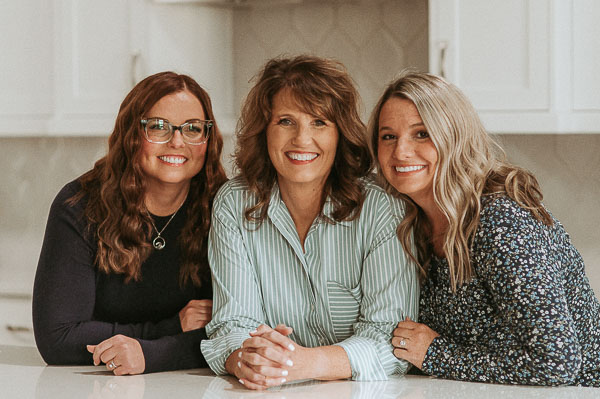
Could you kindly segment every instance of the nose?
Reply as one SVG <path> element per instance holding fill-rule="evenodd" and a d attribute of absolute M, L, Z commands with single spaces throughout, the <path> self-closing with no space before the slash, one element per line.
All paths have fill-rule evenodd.
<path fill-rule="evenodd" d="M 301 147 L 310 144 L 312 141 L 312 130 L 310 125 L 305 123 L 299 123 L 297 126 L 294 137 L 293 136 L 292 142 L 293 144 Z"/>
<path fill-rule="evenodd" d="M 173 135 L 168 143 L 169 146 L 173 148 L 180 148 L 185 146 L 185 144 L 183 140 L 182 132 L 181 132 L 180 128 L 174 128 L 173 133 Z"/>
<path fill-rule="evenodd" d="M 411 158 L 415 153 L 415 149 L 414 142 L 408 138 L 400 137 L 397 141 L 394 150 L 394 157 L 400 160 L 407 159 Z"/>

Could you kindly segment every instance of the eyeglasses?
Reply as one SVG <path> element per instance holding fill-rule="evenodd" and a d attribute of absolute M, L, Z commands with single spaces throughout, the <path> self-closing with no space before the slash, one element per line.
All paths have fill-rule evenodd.
<path fill-rule="evenodd" d="M 191 120 L 179 126 L 171 124 L 168 120 L 160 118 L 145 118 L 141 120 L 141 124 L 144 128 L 145 136 L 146 140 L 152 143 L 161 144 L 168 143 L 173 137 L 175 130 L 179 130 L 182 135 L 183 142 L 192 145 L 200 145 L 206 143 L 210 135 L 214 122 L 210 120 Z"/>

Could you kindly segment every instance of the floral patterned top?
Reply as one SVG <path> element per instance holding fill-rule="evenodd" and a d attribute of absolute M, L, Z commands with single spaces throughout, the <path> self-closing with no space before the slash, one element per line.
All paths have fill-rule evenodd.
<path fill-rule="evenodd" d="M 535 220 L 529 211 L 520 207 L 507 196 L 486 196 L 483 201 L 479 228 L 475 237 L 471 256 L 475 277 L 452 294 L 446 259 L 434 258 L 422 290 L 420 304 L 420 321 L 440 334 L 429 347 L 423 363 L 423 371 L 428 374 L 450 379 L 511 384 L 546 385 L 570 384 L 600 387 L 600 306 L 585 274 L 583 260 L 560 223 L 554 219 L 554 226 L 549 227 Z"/>

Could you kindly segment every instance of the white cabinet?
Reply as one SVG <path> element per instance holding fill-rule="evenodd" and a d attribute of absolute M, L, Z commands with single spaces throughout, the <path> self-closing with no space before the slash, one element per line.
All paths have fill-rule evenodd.
<path fill-rule="evenodd" d="M 0 52 L 2 60 L 0 64 L 0 134 L 18 130 L 39 130 L 45 126 L 45 121 L 52 115 L 53 87 L 53 61 L 54 51 L 52 38 L 54 27 L 52 2 L 35 0 L 23 0 L 19 1 L 0 1 L 0 14 L 2 18 L 0 25 Z"/>
<path fill-rule="evenodd" d="M 571 97 L 568 102 L 568 111 L 572 116 L 569 120 L 569 127 L 574 131 L 591 131 L 600 132 L 600 75 L 597 70 L 600 65 L 600 26 L 597 22 L 600 18 L 600 2 L 593 0 L 568 1 L 569 5 L 564 11 L 566 15 L 566 23 L 564 35 L 569 41 L 563 46 L 570 51 L 563 61 L 569 64 L 565 71 L 573 79 L 571 83 L 572 90 Z"/>
<path fill-rule="evenodd" d="M 148 0 L 24 0 L 0 2 L 0 15 L 4 16 L 0 28 L 0 49 L 2 56 L 0 69 L 0 136 L 89 135 L 107 135 L 112 131 L 121 101 L 137 81 L 150 74 L 165 70 L 170 70 L 191 75 L 210 93 L 221 130 L 233 130 L 235 119 L 233 88 L 232 9 L 216 7 L 207 7 L 191 4 L 161 4 Z"/>
<path fill-rule="evenodd" d="M 600 59 L 597 50 L 600 46 L 600 30 L 596 22 L 600 16 L 600 4 L 593 0 L 514 0 L 492 1 L 466 0 L 430 0 L 430 72 L 443 75 L 462 89 L 474 104 L 488 130 L 499 133 L 600 133 L 600 100 L 597 94 L 600 90 L 600 79 L 594 70 Z"/>
<path fill-rule="evenodd" d="M 158 1 L 133 0 L 132 19 L 132 40 L 139 54 L 137 69 L 138 76 L 147 76 L 161 71 L 170 70 L 191 76 L 206 90 L 211 98 L 214 112 L 221 131 L 225 134 L 232 134 L 235 128 L 237 109 L 237 103 L 234 99 L 233 9 L 224 7 L 209 7 L 200 3 L 175 1 L 166 3 Z"/>
<path fill-rule="evenodd" d="M 134 51 L 131 47 L 130 30 L 130 2 L 121 0 L 106 0 L 100 1 L 82 0 L 55 0 L 55 70 L 54 81 L 55 105 L 54 114 L 48 125 L 47 131 L 51 133 L 64 134 L 108 134 L 112 129 L 120 103 L 134 83 Z"/>
<path fill-rule="evenodd" d="M 94 1 L 90 0 L 24 0 L 1 2 L 0 9 L 4 21 L 0 25 L 0 49 L 2 56 L 0 67 L 0 135 L 13 135 L 82 134 L 107 134 L 112 127 L 121 100 L 131 86 L 131 55 L 129 33 L 129 1 L 115 0 Z"/>
<path fill-rule="evenodd" d="M 8 295 L 0 294 L 0 345 L 35 346 L 35 341 L 33 333 L 33 329 L 31 303 L 31 297 L 24 295 Z"/>

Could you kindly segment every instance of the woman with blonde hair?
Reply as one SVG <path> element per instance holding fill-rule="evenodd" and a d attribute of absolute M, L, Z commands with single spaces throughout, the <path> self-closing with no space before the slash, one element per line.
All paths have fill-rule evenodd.
<path fill-rule="evenodd" d="M 215 200 L 209 247 L 209 258 L 213 275 L 214 307 L 213 319 L 206 329 L 211 339 L 202 342 L 202 351 L 210 367 L 218 374 L 233 374 L 249 389 L 263 389 L 297 379 L 333 379 L 380 380 L 405 371 L 408 365 L 393 356 L 389 337 L 399 317 L 416 317 L 418 292 L 416 269 L 408 266 L 394 229 L 402 217 L 401 203 L 371 182 L 368 177 L 372 167 L 364 126 L 358 115 L 358 95 L 345 69 L 334 61 L 311 56 L 269 60 L 245 101 L 238 129 L 236 160 L 240 175 L 223 186 Z"/>
<path fill-rule="evenodd" d="M 408 361 L 429 375 L 460 380 L 514 384 L 548 385 L 571 384 L 600 386 L 600 321 L 599 304 L 584 273 L 584 263 L 563 227 L 543 205 L 540 187 L 532 174 L 507 162 L 504 153 L 487 134 L 470 102 L 459 89 L 436 76 L 420 73 L 408 73 L 392 82 L 385 91 L 372 114 L 370 128 L 372 149 L 378 160 L 380 176 L 390 192 L 405 200 L 406 216 L 398 227 L 398 234 L 409 257 L 420 266 L 422 278 L 419 323 L 409 320 L 401 321 L 393 333 L 394 355 Z"/>
<path fill-rule="evenodd" d="M 94 168 L 63 188 L 52 205 L 34 284 L 33 301 L 34 332 L 38 349 L 48 364 L 105 364 L 107 369 L 117 375 L 200 367 L 206 365 L 199 348 L 201 339 L 207 338 L 204 327 L 211 317 L 212 296 L 207 254 L 207 243 L 213 197 L 226 178 L 220 159 L 222 139 L 215 121 L 209 96 L 191 77 L 170 72 L 163 72 L 145 78 L 134 87 L 122 102 L 111 137 L 107 155 L 96 162 Z"/>

